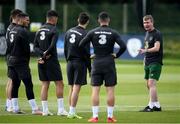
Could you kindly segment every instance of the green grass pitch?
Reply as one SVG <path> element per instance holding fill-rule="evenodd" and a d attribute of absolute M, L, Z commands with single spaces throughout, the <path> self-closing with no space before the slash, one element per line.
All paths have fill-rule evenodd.
<path fill-rule="evenodd" d="M 148 101 L 148 93 L 145 82 L 143 78 L 144 74 L 142 61 L 134 61 L 120 60 L 116 60 L 117 73 L 118 79 L 118 84 L 115 89 L 116 99 L 116 104 L 114 114 L 118 121 L 118 123 L 180 123 L 180 60 L 165 60 L 160 80 L 157 84 L 159 99 L 163 110 L 162 112 L 142 113 L 138 111 L 147 105 Z M 88 77 L 88 85 L 82 87 L 80 94 L 79 100 L 77 106 L 77 111 L 79 115 L 83 116 L 83 119 L 80 120 L 76 119 L 68 119 L 65 117 L 56 116 L 57 110 L 57 101 L 55 95 L 55 86 L 53 82 L 50 85 L 48 102 L 49 104 L 49 110 L 53 112 L 56 115 L 46 117 L 40 116 L 31 115 L 31 110 L 28 102 L 25 95 L 24 86 L 22 82 L 19 92 L 19 104 L 21 109 L 27 113 L 24 115 L 15 115 L 4 111 L 6 98 L 5 95 L 5 88 L 7 80 L 6 72 L 7 68 L 3 57 L 0 57 L 0 123 L 87 123 L 88 118 L 92 116 L 91 109 L 91 87 L 89 83 L 90 79 Z M 31 58 L 30 64 L 34 86 L 34 90 L 37 103 L 41 108 L 40 93 L 41 84 L 38 79 L 36 58 Z M 100 94 L 100 104 L 99 123 L 106 123 L 106 95 L 105 88 L 102 86 Z M 60 60 L 61 67 L 62 69 L 65 87 L 64 88 L 64 93 L 65 107 L 68 111 L 68 89 L 66 73 L 66 63 L 64 60 Z"/>

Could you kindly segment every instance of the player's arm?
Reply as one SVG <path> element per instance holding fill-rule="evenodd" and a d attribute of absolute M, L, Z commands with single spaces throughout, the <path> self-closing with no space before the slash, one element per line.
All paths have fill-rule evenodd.
<path fill-rule="evenodd" d="M 160 48 L 160 41 L 156 41 L 154 44 L 154 47 L 147 49 L 149 48 L 145 49 L 140 49 L 139 52 L 141 54 L 149 52 L 148 53 L 158 52 Z"/>
<path fill-rule="evenodd" d="M 154 47 L 147 49 L 149 48 L 145 49 L 140 49 L 139 52 L 141 54 L 148 52 L 150 53 L 157 52 L 160 50 L 161 43 L 162 39 L 162 35 L 160 33 L 156 33 L 155 38 L 155 40 Z"/>
<path fill-rule="evenodd" d="M 91 40 L 90 36 L 91 38 L 91 33 L 90 32 L 80 41 L 79 46 L 81 48 L 85 47 L 85 46 L 88 42 L 89 44 Z"/>
<path fill-rule="evenodd" d="M 52 37 L 51 43 L 49 47 L 43 54 L 44 57 L 49 56 L 52 49 L 53 49 L 57 42 L 58 38 L 58 33 L 57 32 L 55 33 L 54 34 Z"/>
<path fill-rule="evenodd" d="M 119 51 L 116 53 L 115 58 L 117 58 L 121 56 L 125 51 L 126 50 L 126 46 L 124 42 L 121 38 L 119 34 L 116 34 L 115 38 L 116 36 L 116 41 L 115 39 L 116 42 L 120 47 Z"/>
<path fill-rule="evenodd" d="M 86 52 L 85 53 L 85 59 L 86 65 L 88 69 L 89 73 L 91 73 L 91 65 L 90 52 L 90 43 L 87 43 L 85 47 Z"/>
<path fill-rule="evenodd" d="M 66 61 L 67 61 L 67 49 L 68 51 L 67 44 L 67 34 L 65 34 L 64 43 L 64 53 Z"/>

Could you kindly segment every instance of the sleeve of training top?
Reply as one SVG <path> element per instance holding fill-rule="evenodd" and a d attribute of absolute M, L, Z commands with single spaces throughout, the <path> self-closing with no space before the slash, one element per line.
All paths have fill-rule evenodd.
<path fill-rule="evenodd" d="M 91 32 L 90 32 L 80 41 L 79 46 L 81 48 L 85 46 L 85 45 L 91 41 Z"/>
<path fill-rule="evenodd" d="M 28 33 L 30 33 L 26 30 L 24 28 L 21 32 L 21 34 L 20 34 L 23 40 L 22 45 L 24 49 L 24 51 L 27 55 L 30 54 L 30 50 L 29 41 L 28 42 L 29 37 Z"/>
<path fill-rule="evenodd" d="M 119 51 L 116 53 L 116 58 L 120 57 L 125 51 L 126 49 L 126 45 L 125 44 L 118 33 L 116 31 L 114 35 L 115 35 L 115 41 L 120 47 Z"/>
<path fill-rule="evenodd" d="M 158 31 L 155 35 L 155 42 L 158 41 L 160 42 L 161 45 L 162 39 L 162 34 L 159 32 Z"/>
<path fill-rule="evenodd" d="M 66 32 L 64 39 L 64 53 L 66 61 L 67 61 L 67 34 Z"/>
<path fill-rule="evenodd" d="M 56 29 L 53 31 L 53 37 L 52 35 L 51 43 L 49 47 L 45 52 L 46 55 L 45 56 L 49 54 L 50 54 L 51 50 L 53 49 L 57 42 L 58 38 L 58 33 Z"/>
<path fill-rule="evenodd" d="M 6 53 L 7 56 L 10 52 L 10 48 L 11 49 L 10 47 L 9 36 L 9 31 L 10 33 L 9 29 L 7 29 L 6 36 L 6 42 L 7 46 Z"/>
<path fill-rule="evenodd" d="M 43 52 L 40 48 L 38 40 L 37 39 L 38 33 L 37 31 L 34 39 L 34 49 L 37 54 L 41 56 L 43 56 Z"/>

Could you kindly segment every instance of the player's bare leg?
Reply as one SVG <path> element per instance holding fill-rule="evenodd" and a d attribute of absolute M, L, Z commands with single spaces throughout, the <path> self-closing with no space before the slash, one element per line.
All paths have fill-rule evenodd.
<path fill-rule="evenodd" d="M 154 79 L 149 79 L 148 81 L 149 91 L 150 99 L 150 103 L 148 103 L 152 105 L 151 106 L 149 105 L 151 109 L 152 107 L 154 111 L 161 111 L 160 103 L 158 102 L 158 98 L 156 86 L 156 80 Z"/>
<path fill-rule="evenodd" d="M 64 85 L 62 80 L 60 81 L 55 81 L 56 87 L 56 93 L 58 105 L 58 110 L 57 115 L 65 116 L 69 114 L 65 111 L 64 106 L 64 101 L 63 97 Z"/>
<path fill-rule="evenodd" d="M 6 98 L 7 96 L 6 105 L 6 111 L 11 112 L 12 110 L 11 96 L 12 88 L 12 81 L 9 77 L 8 80 L 6 87 Z"/>
<path fill-rule="evenodd" d="M 98 122 L 98 118 L 99 106 L 99 98 L 100 86 L 92 86 L 92 96 L 91 94 L 92 107 L 93 117 L 88 120 L 88 122 Z"/>
<path fill-rule="evenodd" d="M 69 85 L 69 92 L 68 101 L 70 107 L 71 105 L 71 98 L 73 90 L 73 85 Z"/>
<path fill-rule="evenodd" d="M 53 115 L 50 111 L 49 113 L 48 104 L 48 100 L 47 102 L 48 96 L 48 91 L 50 82 L 48 81 L 42 81 L 41 95 L 41 99 L 42 103 L 43 114 L 42 115 L 44 116 Z"/>
<path fill-rule="evenodd" d="M 118 121 L 114 118 L 113 113 L 115 101 L 115 97 L 114 92 L 115 87 L 114 86 L 112 87 L 106 87 L 107 95 L 107 106 L 108 104 L 107 109 L 107 122 L 110 123 L 112 123 Z"/>
<path fill-rule="evenodd" d="M 75 109 L 78 99 L 79 94 L 81 87 L 80 85 L 74 85 L 70 88 L 72 88 L 71 91 L 72 89 L 70 101 L 70 106 L 69 111 L 68 118 L 76 118 L 80 119 L 83 117 L 78 116 L 76 113 Z"/>

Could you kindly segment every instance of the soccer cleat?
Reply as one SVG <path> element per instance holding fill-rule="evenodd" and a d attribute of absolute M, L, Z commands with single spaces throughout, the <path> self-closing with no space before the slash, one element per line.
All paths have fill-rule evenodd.
<path fill-rule="evenodd" d="M 49 112 L 44 112 L 43 111 L 42 116 L 52 116 L 54 114 L 52 113 L 48 111 Z"/>
<path fill-rule="evenodd" d="M 114 117 L 110 118 L 109 116 L 107 119 L 107 123 L 116 123 L 117 121 Z"/>
<path fill-rule="evenodd" d="M 93 117 L 89 119 L 88 122 L 95 123 L 99 122 L 98 121 L 98 117 L 93 118 Z"/>
<path fill-rule="evenodd" d="M 142 110 L 139 111 L 142 112 L 153 112 L 153 108 L 152 110 L 149 106 L 147 106 Z"/>
<path fill-rule="evenodd" d="M 42 115 L 43 113 L 41 110 L 37 109 L 38 110 L 33 110 L 32 113 L 34 115 Z"/>
<path fill-rule="evenodd" d="M 67 118 L 72 119 L 76 119 L 74 118 L 80 119 L 84 118 L 76 114 L 69 114 L 68 113 Z"/>
<path fill-rule="evenodd" d="M 25 112 L 20 110 L 13 110 L 12 113 L 17 114 L 25 114 Z"/>
<path fill-rule="evenodd" d="M 68 112 L 64 110 L 62 112 L 58 112 L 57 115 L 62 116 L 67 116 L 68 114 Z"/>
<path fill-rule="evenodd" d="M 153 107 L 153 111 L 157 111 L 158 112 L 162 111 L 161 107 L 159 108 L 155 106 Z"/>

